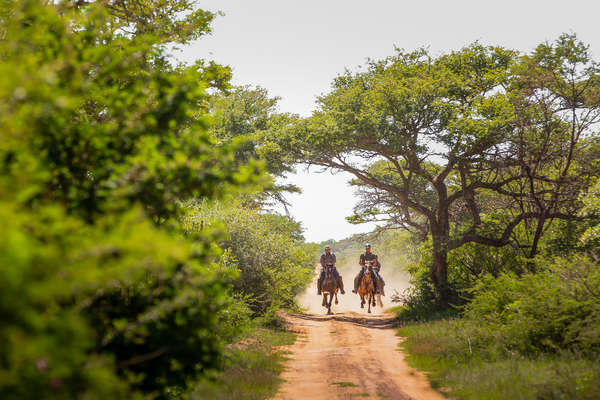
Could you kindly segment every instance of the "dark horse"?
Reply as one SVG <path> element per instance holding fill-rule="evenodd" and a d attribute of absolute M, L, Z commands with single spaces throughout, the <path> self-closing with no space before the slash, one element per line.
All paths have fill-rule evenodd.
<path fill-rule="evenodd" d="M 336 279 L 335 275 L 333 271 L 333 264 L 327 264 L 325 270 L 325 276 L 321 287 L 323 298 L 322 306 L 328 308 L 328 315 L 332 314 L 331 310 L 332 300 L 335 295 L 335 304 L 338 304 L 337 294 L 338 288 L 338 283 Z M 329 294 L 329 301 L 327 299 Z"/>
<path fill-rule="evenodd" d="M 376 278 L 373 271 L 373 267 L 370 263 L 368 266 L 365 266 L 366 270 L 360 283 L 358 289 L 358 293 L 361 299 L 361 308 L 363 308 L 366 301 L 368 304 L 368 313 L 371 313 L 371 303 L 374 307 L 376 305 L 375 300 L 375 287 L 374 282 Z"/>

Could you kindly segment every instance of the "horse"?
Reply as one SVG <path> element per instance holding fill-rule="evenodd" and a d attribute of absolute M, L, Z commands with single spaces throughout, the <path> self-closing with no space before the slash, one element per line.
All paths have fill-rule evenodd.
<path fill-rule="evenodd" d="M 323 297 L 322 306 L 327 308 L 328 310 L 327 314 L 330 315 L 332 314 L 331 309 L 332 301 L 335 296 L 335 304 L 338 304 L 337 292 L 338 290 L 338 285 L 337 281 L 333 272 L 333 265 L 328 264 L 325 269 L 325 276 L 322 283 L 321 289 Z M 329 294 L 329 301 L 327 299 Z"/>
<path fill-rule="evenodd" d="M 379 307 L 383 308 L 383 303 L 381 299 L 383 291 L 383 287 L 384 283 L 383 283 L 382 279 L 379 279 L 376 286 L 375 297 L 379 306 Z M 381 267 L 373 264 L 376 264 L 372 262 L 373 269 L 378 275 Z"/>
<path fill-rule="evenodd" d="M 375 276 L 372 265 L 368 265 L 368 267 L 362 267 L 367 269 L 362 278 L 358 288 L 358 293 L 361 299 L 361 308 L 364 308 L 365 298 L 368 303 L 368 313 L 371 313 L 371 303 L 374 307 L 376 305 L 375 298 L 375 287 L 374 282 Z"/>

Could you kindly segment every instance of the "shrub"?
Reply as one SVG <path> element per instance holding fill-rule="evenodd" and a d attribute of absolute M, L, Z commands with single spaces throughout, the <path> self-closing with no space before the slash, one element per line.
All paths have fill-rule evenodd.
<path fill-rule="evenodd" d="M 577 256 L 571 259 L 558 259 L 550 269 L 536 274 L 526 274 L 521 277 L 511 274 L 502 274 L 498 278 L 486 277 L 473 290 L 474 300 L 466 306 L 465 318 L 492 326 L 503 333 L 508 346 L 522 354 L 532 354 L 540 351 L 547 352 L 556 352 L 562 349 L 568 349 L 588 353 L 597 352 L 600 348 L 600 291 L 600 266 L 595 262 L 586 256 Z"/>
<path fill-rule="evenodd" d="M 223 229 L 226 233 L 226 238 L 220 242 L 220 246 L 230 252 L 240 273 L 239 277 L 234 284 L 234 290 L 246 297 L 253 311 L 258 314 L 274 313 L 281 307 L 295 307 L 295 295 L 302 291 L 309 282 L 314 270 L 313 249 L 306 246 L 297 238 L 301 237 L 298 224 L 293 224 L 285 217 L 261 213 L 254 209 L 245 207 L 234 202 L 228 204 L 201 202 L 189 205 L 188 213 L 183 220 L 183 226 L 188 235 L 192 235 L 203 226 L 213 229 Z"/>
<path fill-rule="evenodd" d="M 213 232 L 203 232 L 194 243 L 178 235 L 173 221 L 179 210 L 178 199 L 193 196 L 215 198 L 262 177 L 258 164 L 240 168 L 234 161 L 235 146 L 217 146 L 208 129 L 201 105 L 208 99 L 205 90 L 219 73 L 218 68 L 206 69 L 201 65 L 171 67 L 163 53 L 164 43 L 169 41 L 157 27 L 123 33 L 123 19 L 112 15 L 104 2 L 49 2 L 26 0 L 0 3 L 0 76 L 0 215 L 3 225 L 0 235 L 0 341 L 0 397 L 4 399 L 42 398 L 108 398 L 165 397 L 170 385 L 183 385 L 221 363 L 221 341 L 217 335 L 220 315 L 229 305 L 230 276 L 212 265 L 219 253 Z M 164 25 L 175 12 L 190 5 L 187 1 L 154 5 Z M 196 26 L 186 26 L 187 35 L 200 35 L 210 21 L 210 14 L 197 13 L 192 19 Z"/>

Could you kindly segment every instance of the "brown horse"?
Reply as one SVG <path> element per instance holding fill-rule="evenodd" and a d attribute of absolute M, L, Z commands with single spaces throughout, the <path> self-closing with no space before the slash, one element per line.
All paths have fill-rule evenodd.
<path fill-rule="evenodd" d="M 383 293 L 383 289 L 384 283 L 382 279 L 378 279 L 377 282 L 375 296 L 377 303 L 379 307 L 383 308 L 383 303 L 381 299 Z M 378 274 L 379 274 L 381 267 L 377 265 L 375 260 L 374 259 L 371 263 L 372 266 L 374 271 Z"/>
<path fill-rule="evenodd" d="M 328 315 L 332 314 L 331 310 L 332 300 L 335 295 L 335 304 L 338 304 L 337 294 L 338 288 L 338 283 L 333 272 L 333 265 L 327 265 L 325 269 L 325 276 L 321 287 L 323 298 L 322 306 L 328 308 Z M 327 299 L 329 295 L 329 300 Z"/>
<path fill-rule="evenodd" d="M 358 293 L 361 299 L 361 308 L 363 308 L 366 301 L 368 304 L 368 313 L 371 313 L 371 303 L 374 307 L 376 305 L 375 300 L 375 290 L 374 279 L 376 279 L 374 274 L 372 265 L 368 265 L 368 267 L 362 267 L 367 269 L 366 270 L 362 278 L 358 288 Z"/>

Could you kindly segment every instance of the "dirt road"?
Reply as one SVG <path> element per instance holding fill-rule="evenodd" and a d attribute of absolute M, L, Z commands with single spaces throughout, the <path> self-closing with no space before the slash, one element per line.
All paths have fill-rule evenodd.
<path fill-rule="evenodd" d="M 346 296 L 340 296 L 340 304 L 332 309 L 335 315 L 327 317 L 325 309 L 320 306 L 320 300 L 312 286 L 300 299 L 301 304 L 307 309 L 307 313 L 289 316 L 290 322 L 299 335 L 295 344 L 289 347 L 291 360 L 286 365 L 287 369 L 282 376 L 285 381 L 275 399 L 282 400 L 315 399 L 352 399 L 356 398 L 418 400 L 443 400 L 443 396 L 431 388 L 423 374 L 409 367 L 398 347 L 399 339 L 395 334 L 396 330 L 391 327 L 393 320 L 391 315 L 383 313 L 378 306 L 371 315 L 360 309 L 358 296 L 353 294 L 348 289 Z"/>

